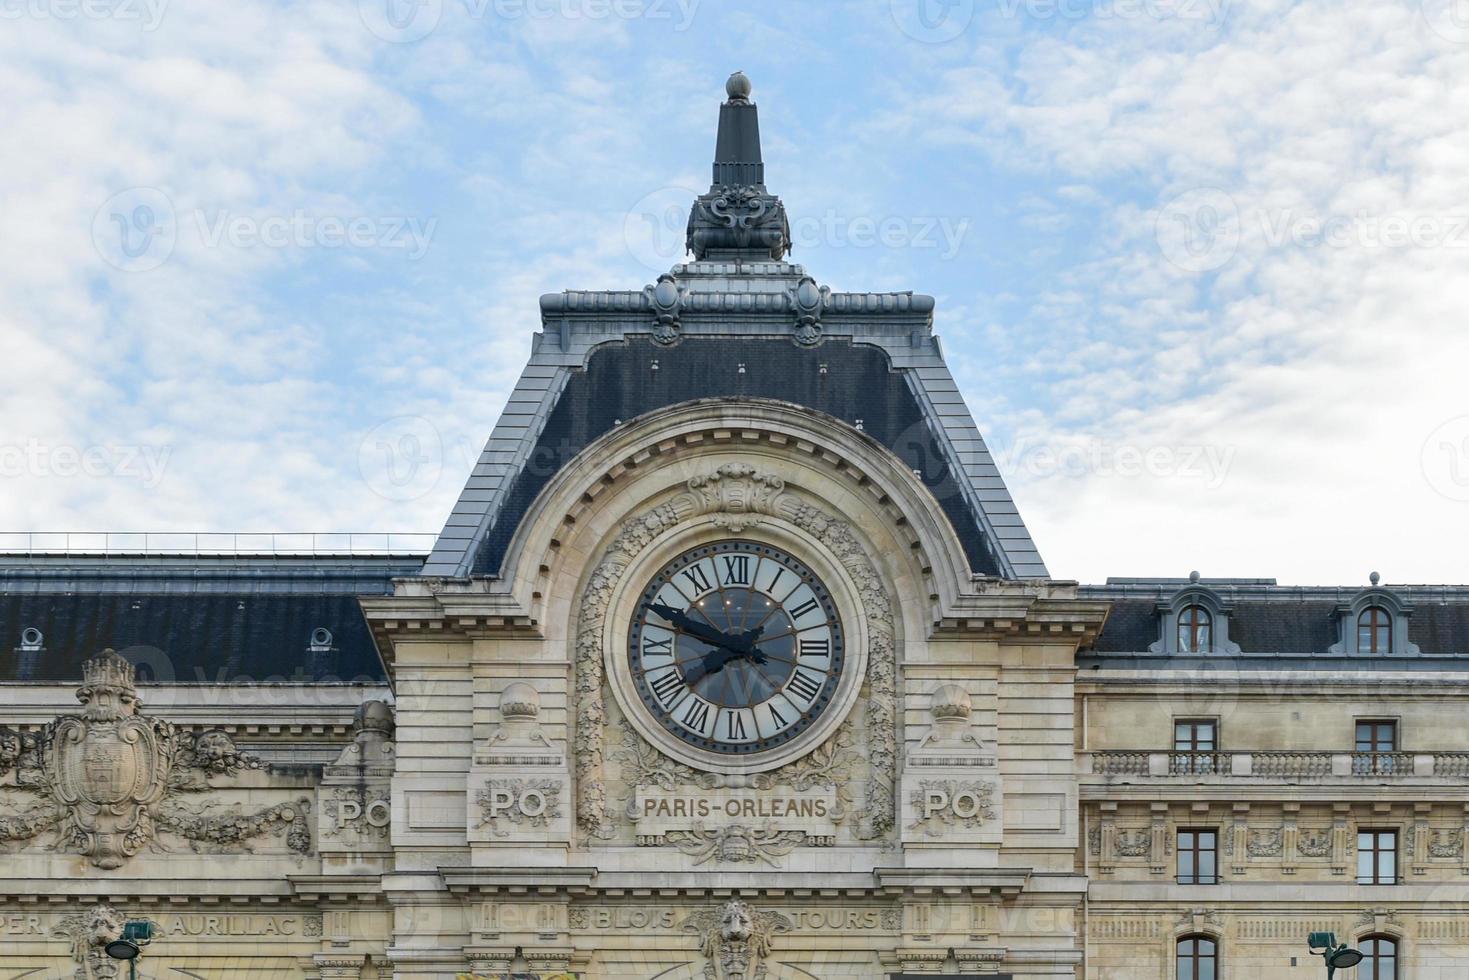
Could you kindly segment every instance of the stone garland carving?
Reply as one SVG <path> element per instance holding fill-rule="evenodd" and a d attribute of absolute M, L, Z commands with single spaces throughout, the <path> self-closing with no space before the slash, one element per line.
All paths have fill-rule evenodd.
<path fill-rule="evenodd" d="M 1302 856 L 1319 858 L 1329 856 L 1331 849 L 1332 838 L 1331 831 L 1329 829 L 1320 831 L 1301 831 L 1297 841 L 1297 849 Z"/>
<path fill-rule="evenodd" d="M 590 576 L 582 596 L 576 652 L 576 727 L 577 823 L 585 833 L 600 840 L 614 837 L 614 815 L 604 777 L 606 709 L 603 640 L 605 618 L 612 594 L 635 558 L 664 531 L 694 517 L 714 512 L 718 525 L 734 534 L 771 515 L 780 517 L 821 541 L 837 558 L 858 586 L 870 633 L 866 696 L 871 773 L 858 838 L 874 840 L 894 828 L 897 749 L 895 632 L 891 601 L 851 526 L 785 494 L 783 481 L 746 464 L 733 463 L 720 465 L 712 474 L 692 477 L 681 495 L 627 521 Z M 765 787 L 786 783 L 845 785 L 845 770 L 855 759 L 845 749 L 853 743 L 849 730 L 846 745 L 836 744 L 824 755 L 811 754 L 763 777 Z M 620 760 L 631 764 L 637 785 L 667 785 L 667 780 L 700 782 L 702 776 L 686 779 L 687 766 L 654 762 L 635 734 Z"/>
<path fill-rule="evenodd" d="M 196 841 L 237 842 L 242 820 L 249 837 L 289 827 L 288 844 L 300 853 L 310 849 L 309 831 L 304 828 L 305 803 L 283 804 L 252 815 L 205 815 L 182 806 L 177 795 L 210 791 L 210 779 L 233 777 L 243 770 L 265 768 L 261 761 L 238 750 L 226 732 L 212 731 L 191 735 L 162 720 L 143 715 L 132 663 L 110 650 L 83 665 L 83 682 L 75 694 L 83 707 L 79 714 L 62 716 L 34 735 L 0 729 L 0 773 L 16 770 L 13 790 L 39 798 L 39 802 L 17 813 L 0 814 L 0 842 L 25 841 L 54 831 L 57 845 L 85 854 L 95 867 L 115 870 L 148 845 L 155 845 L 159 827 Z"/>
<path fill-rule="evenodd" d="M 1431 857 L 1444 859 L 1460 857 L 1463 853 L 1464 843 L 1462 831 L 1458 830 L 1439 831 L 1435 830 L 1428 845 L 1428 850 Z"/>
<path fill-rule="evenodd" d="M 481 826 L 490 827 L 493 835 L 502 837 L 511 835 L 509 830 L 503 830 L 498 822 L 503 818 L 513 824 L 539 828 L 549 827 L 551 821 L 560 817 L 562 784 L 558 779 L 487 779 L 484 787 L 477 792 L 476 801 L 482 810 Z M 527 808 L 526 801 L 532 797 L 538 798 L 540 802 L 535 808 Z"/>
<path fill-rule="evenodd" d="M 1271 830 L 1253 830 L 1249 832 L 1247 843 L 1247 852 L 1250 857 L 1260 858 L 1280 856 L 1283 851 L 1283 832 L 1280 828 Z"/>
<path fill-rule="evenodd" d="M 704 980 L 765 980 L 767 973 L 766 959 L 771 954 L 773 936 L 793 931 L 793 923 L 787 916 L 775 911 L 757 910 L 741 900 L 731 900 L 720 906 L 701 909 L 688 916 L 681 924 L 681 931 L 698 935 L 700 939 L 700 951 L 706 960 L 703 970 Z"/>
<path fill-rule="evenodd" d="M 252 838 L 284 832 L 287 846 L 297 854 L 309 854 L 312 848 L 312 841 L 307 819 L 311 804 L 305 798 L 292 803 L 282 803 L 254 813 L 233 812 L 220 814 L 179 805 L 158 813 L 157 827 L 185 837 L 195 844 L 212 844 L 224 848 L 234 849 Z"/>
<path fill-rule="evenodd" d="M 1117 832 L 1115 845 L 1117 856 L 1122 857 L 1140 857 L 1147 856 L 1151 849 L 1151 832 L 1144 830 L 1121 830 Z"/>
<path fill-rule="evenodd" d="M 785 856 L 806 841 L 807 835 L 801 831 L 776 831 L 768 823 L 763 829 L 753 829 L 735 825 L 709 830 L 698 824 L 692 831 L 670 830 L 663 835 L 665 842 L 676 847 L 685 854 L 693 857 L 695 866 L 712 861 L 734 863 L 762 862 L 773 867 L 777 865 L 775 858 Z"/>
<path fill-rule="evenodd" d="M 906 829 L 922 829 L 930 836 L 939 836 L 949 827 L 958 826 L 970 829 L 978 828 L 995 816 L 992 797 L 994 786 L 990 782 L 945 780 L 924 780 L 911 792 L 910 803 L 916 813 L 923 814 L 930 793 L 943 793 L 948 800 L 955 800 L 962 794 L 972 795 L 976 802 L 973 812 L 960 815 L 952 805 L 926 816 L 920 816 Z"/>

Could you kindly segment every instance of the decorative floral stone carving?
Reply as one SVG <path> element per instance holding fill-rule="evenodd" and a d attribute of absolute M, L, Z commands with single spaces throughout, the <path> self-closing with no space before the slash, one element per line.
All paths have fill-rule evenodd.
<path fill-rule="evenodd" d="M 391 801 L 387 787 L 374 791 L 362 786 L 339 786 L 331 789 L 331 796 L 321 804 L 330 826 L 322 836 L 367 838 L 383 841 L 388 840 L 390 827 Z"/>
<path fill-rule="evenodd" d="M 741 900 L 730 900 L 723 905 L 697 910 L 680 924 L 682 931 L 696 934 L 700 940 L 700 950 L 706 960 L 703 970 L 704 980 L 765 980 L 767 973 L 766 959 L 771 954 L 773 936 L 790 932 L 794 928 L 791 920 L 780 912 L 757 910 Z"/>
<path fill-rule="evenodd" d="M 1115 846 L 1118 857 L 1140 857 L 1147 856 L 1151 850 L 1151 832 L 1144 830 L 1124 830 L 1117 833 Z"/>
<path fill-rule="evenodd" d="M 763 829 L 753 829 L 735 825 L 707 830 L 700 825 L 689 831 L 669 831 L 664 836 L 664 840 L 695 859 L 693 863 L 698 866 L 710 861 L 736 863 L 762 862 L 771 866 L 777 866 L 775 858 L 785 856 L 806 841 L 805 832 L 775 830 L 767 824 Z"/>
<path fill-rule="evenodd" d="M 995 818 L 992 800 L 994 787 L 993 783 L 978 781 L 937 780 L 923 780 L 910 794 L 910 804 L 919 816 L 907 829 L 924 829 L 929 836 L 939 836 L 948 828 L 956 826 L 974 829 Z M 949 805 L 937 810 L 926 805 L 932 794 L 941 794 L 944 799 L 956 803 L 962 797 L 967 801 L 972 801 L 972 806 Z"/>
<path fill-rule="evenodd" d="M 1093 826 L 1088 830 L 1087 837 L 1088 847 L 1089 853 L 1095 856 L 1100 856 L 1101 852 L 1102 833 L 1100 826 Z"/>
<path fill-rule="evenodd" d="M 520 826 L 543 828 L 561 816 L 562 783 L 555 779 L 491 779 L 477 792 L 476 800 L 482 811 L 481 826 L 487 826 L 495 836 L 510 836 L 501 820 Z"/>
<path fill-rule="evenodd" d="M 1463 854 L 1464 844 L 1462 831 L 1458 830 L 1439 831 L 1435 830 L 1428 845 L 1428 850 L 1431 857 L 1444 859 L 1451 858 L 1458 858 Z"/>
<path fill-rule="evenodd" d="M 1297 840 L 1297 848 L 1300 854 L 1307 857 L 1324 857 L 1330 854 L 1331 848 L 1331 832 L 1329 829 L 1320 831 L 1301 831 Z"/>
<path fill-rule="evenodd" d="M 631 789 L 653 786 L 670 792 L 680 785 L 691 784 L 706 789 L 716 788 L 719 778 L 713 773 L 703 773 L 665 756 L 640 736 L 632 726 L 624 720 L 621 726 L 623 747 L 612 754 L 611 758 L 621 764 L 624 778 Z"/>
<path fill-rule="evenodd" d="M 243 770 L 265 768 L 261 761 L 238 750 L 226 732 L 210 731 L 194 735 L 178 731 L 170 722 L 142 715 L 131 662 L 109 650 L 84 664 L 83 682 L 77 693 L 82 713 L 61 717 L 36 736 L 0 733 L 0 762 L 8 757 L 17 774 L 13 790 L 30 797 L 31 805 L 19 813 L 0 814 L 0 840 L 19 842 L 54 831 L 56 845 L 84 853 L 97 868 L 115 869 L 155 841 L 160 827 L 194 841 L 233 845 L 249 837 L 286 829 L 288 846 L 299 852 L 310 851 L 310 835 L 302 818 L 310 809 L 305 801 L 281 804 L 255 814 L 212 814 L 183 807 L 177 795 L 211 790 L 210 779 L 233 777 Z"/>
<path fill-rule="evenodd" d="M 620 530 L 589 577 L 580 603 L 576 653 L 576 821 L 583 832 L 596 839 L 612 838 L 614 817 L 605 780 L 607 714 L 603 641 L 605 618 L 612 594 L 639 553 L 664 531 L 700 515 L 717 514 L 726 529 L 737 532 L 765 515 L 781 519 L 815 537 L 834 554 L 857 585 L 869 630 L 866 688 L 866 742 L 871 770 L 858 838 L 879 838 L 894 828 L 897 751 L 895 630 L 891 603 L 881 579 L 850 525 L 788 494 L 780 478 L 743 463 L 721 465 L 711 474 L 692 477 L 677 498 L 632 518 Z M 826 757 L 806 756 L 766 776 L 766 786 L 788 779 L 838 779 L 845 784 L 845 769 L 854 759 L 836 754 L 843 747 L 839 742 Z M 666 767 L 649 762 L 636 735 L 617 761 L 630 765 L 634 787 L 646 778 L 661 786 L 666 780 L 685 781 L 677 763 Z"/>
<path fill-rule="evenodd" d="M 1247 842 L 1247 852 L 1249 856 L 1258 858 L 1280 856 L 1283 850 L 1283 832 L 1280 828 L 1269 830 L 1254 830 L 1250 831 Z"/>

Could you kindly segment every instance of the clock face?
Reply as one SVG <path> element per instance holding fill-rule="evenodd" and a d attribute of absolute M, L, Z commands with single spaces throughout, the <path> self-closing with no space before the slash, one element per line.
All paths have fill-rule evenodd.
<path fill-rule="evenodd" d="M 665 565 L 643 590 L 630 632 L 628 650 L 632 679 L 640 701 L 665 729 L 697 748 L 733 755 L 756 753 L 785 743 L 809 728 L 831 703 L 845 664 L 842 628 L 830 592 L 806 565 L 787 553 L 761 543 L 733 539 L 692 549 Z"/>

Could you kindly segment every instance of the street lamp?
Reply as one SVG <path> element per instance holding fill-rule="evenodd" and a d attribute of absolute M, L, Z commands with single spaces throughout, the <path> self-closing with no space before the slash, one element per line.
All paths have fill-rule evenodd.
<path fill-rule="evenodd" d="M 110 958 L 128 961 L 130 980 L 136 980 L 136 959 L 141 955 L 143 947 L 149 944 L 153 938 L 152 922 L 148 920 L 128 920 L 124 925 L 120 937 L 105 944 L 104 950 Z"/>
<path fill-rule="evenodd" d="M 1326 963 L 1328 980 L 1333 977 L 1336 970 L 1350 968 L 1359 964 L 1364 957 L 1360 951 L 1343 944 L 1338 945 L 1334 933 L 1326 932 L 1314 932 L 1309 935 L 1308 945 L 1313 955 L 1321 955 Z"/>

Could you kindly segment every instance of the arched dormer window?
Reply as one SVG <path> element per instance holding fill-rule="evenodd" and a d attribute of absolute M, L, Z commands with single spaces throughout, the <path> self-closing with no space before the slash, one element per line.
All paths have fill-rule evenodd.
<path fill-rule="evenodd" d="M 1212 624 L 1213 618 L 1209 611 L 1201 605 L 1194 603 L 1185 607 L 1176 617 L 1178 651 L 1184 653 L 1212 653 Z"/>
<path fill-rule="evenodd" d="M 1408 625 L 1413 607 L 1391 590 L 1379 585 L 1380 577 L 1375 571 L 1371 577 L 1371 585 L 1337 607 L 1338 641 L 1329 648 L 1329 653 L 1353 655 L 1418 655 L 1419 649 L 1409 640 Z"/>
<path fill-rule="evenodd" d="M 1357 617 L 1357 649 L 1358 653 L 1387 654 L 1393 653 L 1392 632 L 1392 614 L 1380 605 L 1373 605 L 1361 610 Z"/>
<path fill-rule="evenodd" d="M 1370 935 L 1361 940 L 1358 947 L 1364 957 L 1357 969 L 1358 980 L 1398 980 L 1398 943 L 1393 937 L 1386 935 Z"/>
<path fill-rule="evenodd" d="M 1189 583 L 1171 596 L 1163 599 L 1156 606 L 1159 639 L 1150 646 L 1150 652 L 1182 655 L 1237 654 L 1240 648 L 1229 640 L 1228 618 L 1232 607 L 1215 590 L 1200 582 L 1198 572 L 1190 574 Z"/>
<path fill-rule="evenodd" d="M 1216 941 L 1209 936 L 1196 934 L 1182 937 L 1176 943 L 1176 980 L 1215 980 L 1218 976 L 1218 947 Z"/>

